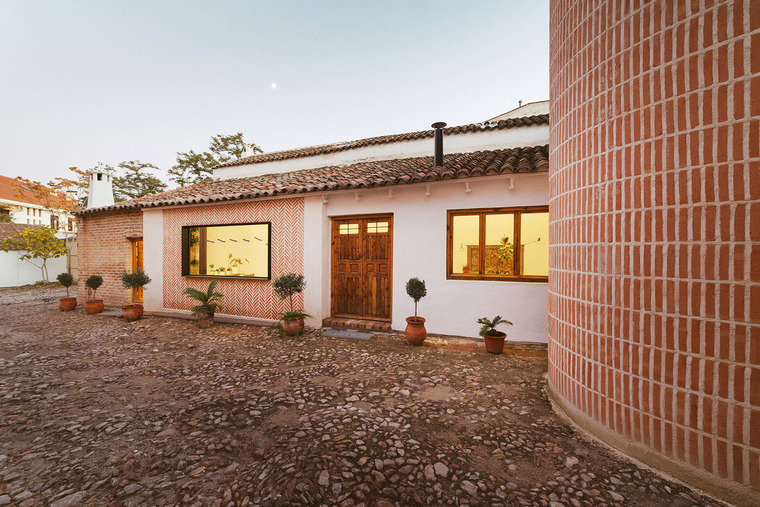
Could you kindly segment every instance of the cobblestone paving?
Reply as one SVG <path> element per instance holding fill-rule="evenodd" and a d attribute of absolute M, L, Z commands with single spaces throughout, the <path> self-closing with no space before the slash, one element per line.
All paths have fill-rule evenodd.
<path fill-rule="evenodd" d="M 66 313 L 56 310 L 60 287 L 0 291 L 0 505 L 54 505 L 196 505 L 200 506 L 289 505 L 389 506 L 394 505 L 716 505 L 711 500 L 621 459 L 593 443 L 582 440 L 551 411 L 545 391 L 546 360 L 450 350 L 438 346 L 408 347 L 399 334 L 380 335 L 368 341 L 320 337 L 320 332 L 310 332 L 301 340 L 276 338 L 265 328 L 218 324 L 209 330 L 200 330 L 193 321 L 148 316 L 132 324 L 115 317 L 87 315 L 82 308 Z"/>

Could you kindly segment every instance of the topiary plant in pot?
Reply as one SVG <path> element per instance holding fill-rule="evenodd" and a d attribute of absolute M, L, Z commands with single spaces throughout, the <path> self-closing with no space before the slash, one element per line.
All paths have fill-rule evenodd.
<path fill-rule="evenodd" d="M 77 301 L 76 297 L 69 297 L 69 288 L 73 283 L 73 276 L 69 273 L 62 273 L 57 276 L 57 281 L 66 288 L 67 296 L 59 299 L 59 308 L 63 311 L 70 311 L 75 309 L 77 305 Z"/>
<path fill-rule="evenodd" d="M 479 334 L 484 337 L 486 350 L 490 353 L 497 354 L 501 354 L 503 350 L 506 333 L 495 330 L 495 327 L 502 324 L 512 325 L 512 322 L 503 319 L 497 315 L 494 319 L 490 320 L 486 317 L 481 318 L 476 321 L 482 325 Z"/>
<path fill-rule="evenodd" d="M 124 270 L 121 276 L 123 287 L 130 290 L 132 302 L 122 306 L 123 313 L 122 314 L 124 319 L 130 322 L 140 319 L 143 314 L 143 305 L 134 301 L 136 294 L 146 285 L 152 280 L 141 268 L 137 268 L 133 273 Z"/>
<path fill-rule="evenodd" d="M 188 287 L 182 293 L 201 303 L 191 308 L 192 314 L 197 317 L 199 327 L 204 328 L 210 328 L 213 324 L 215 311 L 221 307 L 221 301 L 223 294 L 215 291 L 218 280 L 213 280 L 209 285 L 205 292 Z"/>
<path fill-rule="evenodd" d="M 415 306 L 415 313 L 413 317 L 406 317 L 407 325 L 405 332 L 408 344 L 416 346 L 421 346 L 426 338 L 427 334 L 424 324 L 427 319 L 417 316 L 417 303 L 427 294 L 425 282 L 415 277 L 408 280 L 406 287 L 407 294 L 414 300 Z"/>
<path fill-rule="evenodd" d="M 285 312 L 279 313 L 280 317 L 279 321 L 281 325 L 283 334 L 290 336 L 294 336 L 302 334 L 305 326 L 304 319 L 311 316 L 302 310 L 294 310 L 293 295 L 303 292 L 306 285 L 303 274 L 287 273 L 279 276 L 273 281 L 272 286 L 275 293 L 283 300 L 289 297 L 290 305 L 290 310 Z"/>
<path fill-rule="evenodd" d="M 102 312 L 104 308 L 103 300 L 96 299 L 96 291 L 103 283 L 103 277 L 99 275 L 91 275 L 85 280 L 85 285 L 93 291 L 91 300 L 86 301 L 85 309 L 88 314 L 96 314 Z"/>

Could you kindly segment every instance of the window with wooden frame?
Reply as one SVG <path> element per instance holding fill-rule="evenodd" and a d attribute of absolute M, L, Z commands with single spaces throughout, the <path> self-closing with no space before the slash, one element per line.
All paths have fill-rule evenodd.
<path fill-rule="evenodd" d="M 271 222 L 260 223 L 202 226 L 182 226 L 182 276 L 244 277 L 259 279 L 271 279 Z"/>
<path fill-rule="evenodd" d="M 447 279 L 525 281 L 548 282 L 548 244 L 549 218 L 547 206 L 499 208 L 447 211 Z"/>

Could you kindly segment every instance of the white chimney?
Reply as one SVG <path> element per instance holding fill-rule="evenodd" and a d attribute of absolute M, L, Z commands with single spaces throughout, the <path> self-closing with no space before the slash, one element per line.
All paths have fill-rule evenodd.
<path fill-rule="evenodd" d="M 114 203 L 112 179 L 111 174 L 95 170 L 88 171 L 89 177 L 89 190 L 87 208 L 99 207 L 113 205 Z"/>

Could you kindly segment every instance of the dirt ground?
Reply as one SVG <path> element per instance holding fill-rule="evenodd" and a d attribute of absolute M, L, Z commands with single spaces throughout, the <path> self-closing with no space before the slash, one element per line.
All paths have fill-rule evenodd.
<path fill-rule="evenodd" d="M 325 337 L 311 329 L 300 339 L 279 338 L 266 328 L 218 323 L 208 330 L 199 329 L 195 321 L 149 316 L 131 324 L 116 316 L 86 314 L 81 304 L 74 312 L 59 312 L 56 299 L 65 293 L 57 284 L 43 287 L 0 290 L 0 505 L 218 505 L 667 505 L 719 505 L 691 489 L 663 479 L 582 438 L 552 412 L 545 390 L 546 359 L 453 350 L 431 344 L 418 348 L 408 346 L 400 333 L 378 334 L 368 341 Z"/>

